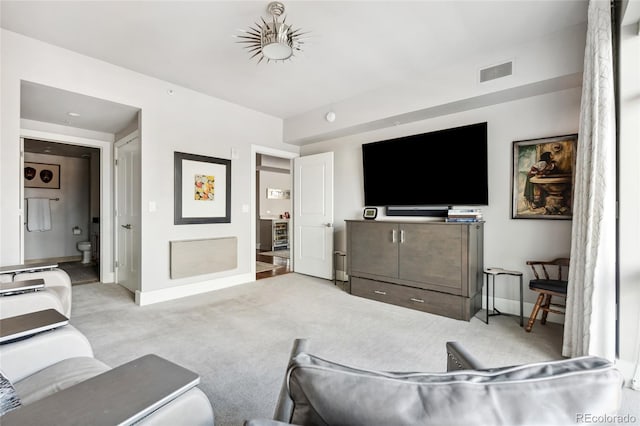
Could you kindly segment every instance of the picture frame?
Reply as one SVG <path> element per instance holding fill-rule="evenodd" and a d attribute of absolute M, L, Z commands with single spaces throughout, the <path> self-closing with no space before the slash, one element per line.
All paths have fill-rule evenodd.
<path fill-rule="evenodd" d="M 24 188 L 35 188 L 60 189 L 60 164 L 52 164 L 29 162 L 24 162 Z"/>
<path fill-rule="evenodd" d="M 368 220 L 372 220 L 376 218 L 377 216 L 377 208 L 375 207 L 365 207 L 363 211 L 363 218 Z"/>
<path fill-rule="evenodd" d="M 267 188 L 267 199 L 290 199 L 291 197 L 291 191 L 287 189 L 286 189 Z"/>
<path fill-rule="evenodd" d="M 572 219 L 573 213 L 572 207 L 578 134 L 564 135 L 544 138 L 513 141 L 512 180 L 511 184 L 512 198 L 511 214 L 513 219 L 537 219 L 568 220 Z"/>
<path fill-rule="evenodd" d="M 174 224 L 231 223 L 231 160 L 179 152 L 174 152 Z"/>

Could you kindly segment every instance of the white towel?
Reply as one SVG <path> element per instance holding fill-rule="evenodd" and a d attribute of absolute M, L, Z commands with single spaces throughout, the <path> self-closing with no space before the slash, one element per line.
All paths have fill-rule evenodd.
<path fill-rule="evenodd" d="M 50 198 L 27 198 L 27 230 L 30 232 L 46 231 L 51 230 L 51 223 Z"/>

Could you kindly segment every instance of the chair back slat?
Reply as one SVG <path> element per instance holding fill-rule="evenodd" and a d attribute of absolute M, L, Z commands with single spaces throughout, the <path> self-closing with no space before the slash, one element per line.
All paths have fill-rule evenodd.
<path fill-rule="evenodd" d="M 552 279 L 557 280 L 566 280 L 568 276 L 570 258 L 558 258 L 550 261 L 527 261 L 526 264 L 530 266 L 534 275 L 537 280 L 542 279 L 548 280 Z"/>
<path fill-rule="evenodd" d="M 540 265 L 544 273 L 545 279 L 548 280 L 550 279 L 550 276 L 548 271 L 546 267 L 545 268 L 545 264 L 542 264 Z"/>

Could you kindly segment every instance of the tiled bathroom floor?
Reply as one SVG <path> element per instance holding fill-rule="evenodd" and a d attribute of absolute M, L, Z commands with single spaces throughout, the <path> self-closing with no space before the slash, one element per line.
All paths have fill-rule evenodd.
<path fill-rule="evenodd" d="M 63 262 L 58 264 L 58 267 L 68 273 L 71 279 L 72 285 L 84 284 L 96 282 L 99 282 L 99 269 L 97 264 L 93 263 L 87 264 L 83 264 L 80 262 Z"/>

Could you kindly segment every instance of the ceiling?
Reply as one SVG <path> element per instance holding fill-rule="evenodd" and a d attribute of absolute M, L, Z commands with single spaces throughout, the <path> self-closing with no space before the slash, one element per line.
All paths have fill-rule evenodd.
<path fill-rule="evenodd" d="M 100 156 L 100 150 L 96 148 L 92 148 L 78 145 L 74 145 L 29 139 L 24 139 L 24 151 L 27 152 L 49 155 L 54 155 L 68 157 L 85 158 L 89 159 L 93 155 Z"/>
<path fill-rule="evenodd" d="M 21 81 L 21 109 L 20 114 L 21 118 L 73 127 L 106 133 L 117 133 L 138 120 L 139 108 L 129 106 L 38 84 L 30 82 Z"/>
<path fill-rule="evenodd" d="M 482 52 L 522 43 L 585 22 L 587 0 L 425 1 L 285 1 L 287 22 L 310 33 L 303 53 L 284 63 L 257 63 L 234 37 L 266 15 L 266 1 L 17 1 L 1 0 L 1 26 L 6 29 L 99 59 L 271 115 L 285 119 L 406 80 L 419 78 L 433 70 Z M 30 102 L 42 94 L 37 93 L 23 100 L 23 111 L 33 111 L 32 119 L 50 116 L 51 111 L 39 110 Z M 57 109 L 58 119 L 68 105 L 58 104 L 57 99 L 64 101 L 64 92 L 46 102 L 49 109 Z M 84 127 L 93 125 L 86 114 Z M 124 115 L 132 112 L 123 106 Z M 99 131 L 114 131 L 112 127 Z"/>

